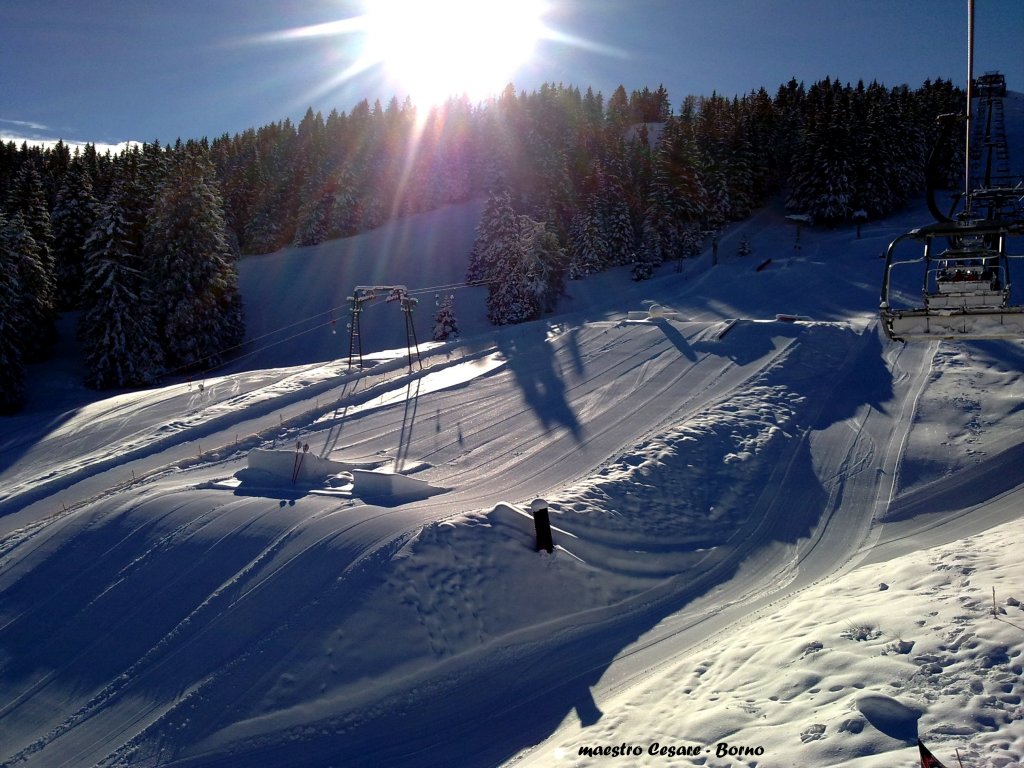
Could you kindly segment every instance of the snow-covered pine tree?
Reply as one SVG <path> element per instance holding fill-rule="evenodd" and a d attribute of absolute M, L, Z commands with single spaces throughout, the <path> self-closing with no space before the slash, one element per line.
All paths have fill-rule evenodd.
<path fill-rule="evenodd" d="M 725 166 L 728 183 L 727 193 L 729 204 L 729 219 L 741 220 L 749 217 L 755 205 L 754 194 L 754 153 L 749 142 L 737 129 L 737 134 L 729 150 Z"/>
<path fill-rule="evenodd" d="M 499 269 L 500 251 L 518 239 L 516 213 L 512 206 L 510 194 L 506 191 L 493 191 L 489 194 L 476 231 L 476 237 L 471 251 L 466 280 L 470 283 L 489 280 L 500 275 Z"/>
<path fill-rule="evenodd" d="M 158 309 L 157 320 L 158 333 L 163 342 L 166 365 L 171 368 L 208 367 L 221 361 L 225 350 L 239 344 L 244 332 L 236 266 L 228 245 L 222 200 L 206 150 L 201 145 L 189 145 L 175 153 L 168 175 L 150 213 L 144 241 L 144 255 L 151 266 L 152 282 Z"/>
<path fill-rule="evenodd" d="M 631 183 L 628 177 L 628 167 L 624 158 L 624 151 L 619 140 L 616 142 L 617 152 L 605 170 L 599 175 L 596 193 L 598 197 L 598 222 L 607 248 L 608 258 L 608 266 L 619 266 L 632 263 L 635 249 L 636 234 L 629 202 L 631 196 L 627 194 L 626 187 Z"/>
<path fill-rule="evenodd" d="M 635 262 L 631 271 L 631 276 L 634 281 L 641 281 L 649 279 L 653 277 L 654 271 L 661 262 L 658 261 L 658 254 L 660 250 L 660 246 L 655 242 L 648 240 L 649 236 L 645 234 L 645 238 L 640 248 Z"/>
<path fill-rule="evenodd" d="M 729 192 L 728 174 L 725 168 L 708 161 L 701 170 L 702 183 L 705 190 L 707 203 L 707 221 L 713 227 L 718 227 L 729 221 L 732 204 Z"/>
<path fill-rule="evenodd" d="M 651 187 L 643 227 L 643 235 L 641 249 L 632 271 L 632 278 L 637 281 L 649 279 L 656 268 L 667 260 L 676 256 L 679 248 L 677 232 L 677 223 L 673 215 L 672 199 L 665 173 L 656 166 L 655 177 Z"/>
<path fill-rule="evenodd" d="M 0 210 L 0 413 L 11 413 L 20 408 L 23 402 L 25 373 L 22 358 L 21 338 L 24 327 L 24 319 L 21 313 L 20 287 L 18 277 L 22 255 L 18 249 L 24 236 L 14 232 L 14 228 Z"/>
<path fill-rule="evenodd" d="M 359 230 L 360 219 L 361 215 L 359 202 L 353 183 L 353 177 L 347 166 L 342 166 L 333 173 L 331 185 L 332 189 L 331 212 L 329 223 L 329 237 L 334 238 L 345 237 L 356 234 Z"/>
<path fill-rule="evenodd" d="M 134 148 L 135 155 L 134 162 L 139 198 L 144 211 L 148 210 L 153 203 L 162 185 L 168 169 L 169 157 L 158 140 L 151 143 L 143 144 L 141 150 Z"/>
<path fill-rule="evenodd" d="M 25 362 L 37 362 L 43 359 L 54 338 L 52 291 L 53 282 L 52 275 L 47 272 L 40 257 L 40 251 L 20 211 L 8 216 L 5 236 L 7 247 L 17 256 L 18 314 L 20 318 L 20 336 L 19 343 Z"/>
<path fill-rule="evenodd" d="M 565 258 L 556 236 L 542 223 L 515 213 L 508 192 L 496 192 L 489 195 L 477 232 L 467 273 L 467 282 L 484 281 L 488 283 L 488 319 L 495 325 L 513 324 L 536 318 L 543 312 L 551 309 L 564 290 Z"/>
<path fill-rule="evenodd" d="M 572 181 L 570 177 L 566 153 L 564 149 L 547 141 L 536 142 L 534 157 L 537 167 L 537 187 L 531 190 L 536 219 L 547 223 L 549 227 L 558 234 L 564 235 L 568 231 L 575 207 Z"/>
<path fill-rule="evenodd" d="M 936 115 L 923 114 L 913 95 L 905 85 L 892 89 L 889 100 L 888 117 L 884 124 L 890 132 L 893 162 L 889 169 L 888 186 L 894 191 L 895 205 L 900 205 L 913 195 L 918 194 L 925 185 L 925 166 L 932 147 L 927 145 L 925 125 L 934 122 Z M 956 140 L 953 144 L 956 156 L 962 161 L 963 155 L 963 143 Z M 960 164 L 956 176 L 959 180 Z"/>
<path fill-rule="evenodd" d="M 821 146 L 817 156 L 819 179 L 808 209 L 809 213 L 817 220 L 832 224 L 849 220 L 855 195 L 854 174 L 847 132 L 841 126 L 834 124 L 834 128 L 830 131 L 831 141 Z"/>
<path fill-rule="evenodd" d="M 864 209 L 872 218 L 886 215 L 902 202 L 901 191 L 894 188 L 894 170 L 904 161 L 896 155 L 898 143 L 896 134 L 900 131 L 899 126 L 890 126 L 886 92 L 873 85 L 868 90 L 868 97 L 873 99 L 868 105 L 863 128 L 855 132 L 854 142 L 855 150 L 854 162 L 855 198 L 851 203 L 851 208 Z"/>
<path fill-rule="evenodd" d="M 98 215 L 100 206 L 94 195 L 91 179 L 78 163 L 72 163 L 62 182 L 51 217 L 56 268 L 56 295 L 58 306 L 64 309 L 74 309 L 80 306 L 81 292 L 84 276 L 84 244 Z"/>
<path fill-rule="evenodd" d="M 244 213 L 237 222 L 239 240 L 243 249 L 250 253 L 266 253 L 282 246 L 291 225 L 292 205 L 289 199 L 291 180 L 294 172 L 292 166 L 295 151 L 296 135 L 294 125 L 288 120 L 262 127 L 255 135 L 245 137 L 247 156 L 241 184 L 247 189 L 243 200 L 236 189 L 234 200 L 235 209 Z"/>
<path fill-rule="evenodd" d="M 753 252 L 749 237 L 744 235 L 741 239 L 738 247 L 737 254 L 740 256 L 748 256 Z"/>
<path fill-rule="evenodd" d="M 9 214 L 20 212 L 27 227 L 39 250 L 39 257 L 44 266 L 51 275 L 54 271 L 52 264 L 52 232 L 46 194 L 41 177 L 34 163 L 30 161 L 23 164 L 16 177 L 7 200 L 6 208 Z"/>
<path fill-rule="evenodd" d="M 851 212 L 854 198 L 852 151 L 852 140 L 849 132 L 848 115 L 844 109 L 833 102 L 836 97 L 832 95 L 833 103 L 821 107 L 809 120 L 803 131 L 790 178 L 791 189 L 786 208 L 811 215 L 817 220 L 832 224 L 847 220 Z"/>
<path fill-rule="evenodd" d="M 162 355 L 153 318 L 153 300 L 148 290 L 145 276 L 141 273 L 135 222 L 132 218 L 139 191 L 128 178 L 116 181 L 101 209 L 85 245 L 85 284 L 83 290 L 84 303 L 80 335 L 83 341 L 87 370 L 84 383 L 96 389 L 149 385 L 156 381 L 162 370 Z"/>
<path fill-rule="evenodd" d="M 488 320 L 495 325 L 515 324 L 536 318 L 539 314 L 533 282 L 527 271 L 526 259 L 520 244 L 509 244 L 502 254 L 500 263 L 504 265 L 501 278 L 493 280 L 488 286 L 488 296 L 486 301 Z"/>
<path fill-rule="evenodd" d="M 25 323 L 22 347 L 26 361 L 42 360 L 57 337 L 54 322 L 56 313 L 55 294 L 55 269 L 53 257 L 50 217 L 40 176 L 32 162 L 23 165 L 16 176 L 8 197 L 6 207 L 9 222 L 14 226 L 13 235 L 22 241 L 15 247 L 22 256 L 19 274 Z"/>
<path fill-rule="evenodd" d="M 489 322 L 496 325 L 513 324 L 535 318 L 539 313 L 532 287 L 523 240 L 520 230 L 520 217 L 513 212 L 507 195 L 503 195 L 497 226 L 487 228 L 491 239 L 484 240 L 481 248 L 474 247 L 474 251 L 481 253 L 481 261 L 487 265 L 480 278 L 488 282 L 488 296 L 486 302 Z M 511 218 L 507 215 L 512 212 Z"/>
<path fill-rule="evenodd" d="M 599 225 L 599 220 L 596 215 L 597 201 L 593 199 L 584 211 L 579 212 L 574 216 L 570 229 L 567 246 L 569 262 L 568 277 L 572 280 L 583 278 L 603 270 L 609 259 L 607 243 L 604 239 L 604 233 Z"/>
<path fill-rule="evenodd" d="M 551 231 L 548 224 L 535 221 L 526 216 L 519 216 L 520 235 L 524 250 L 527 275 L 529 279 L 537 316 L 545 312 L 553 311 L 559 298 L 564 295 L 564 284 L 567 267 L 565 254 L 559 243 L 557 235 Z"/>
<path fill-rule="evenodd" d="M 318 244 L 328 239 L 333 212 L 334 197 L 321 171 L 317 170 L 313 172 L 302 195 L 302 202 L 297 213 L 296 228 L 292 244 L 294 246 L 308 246 Z"/>
<path fill-rule="evenodd" d="M 433 164 L 434 172 L 431 181 L 434 187 L 433 198 L 437 205 L 466 201 L 471 195 L 471 181 L 469 160 L 464 138 L 457 135 L 443 136 L 442 141 L 435 155 Z"/>
<path fill-rule="evenodd" d="M 433 333 L 433 339 L 436 341 L 447 341 L 453 338 L 457 338 L 459 334 L 458 326 L 454 311 L 454 294 L 447 294 L 442 298 L 438 298 L 437 301 L 439 308 L 435 318 L 435 323 Z"/>

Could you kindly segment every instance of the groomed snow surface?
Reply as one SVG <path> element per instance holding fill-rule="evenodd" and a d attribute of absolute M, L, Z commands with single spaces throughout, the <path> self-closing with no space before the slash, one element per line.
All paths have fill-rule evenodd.
<path fill-rule="evenodd" d="M 856 231 L 797 228 L 772 206 L 721 235 L 717 267 L 707 253 L 636 285 L 621 271 L 570 284 L 559 313 L 522 326 L 493 330 L 483 320 L 483 289 L 459 290 L 454 303 L 463 339 L 426 345 L 410 371 L 400 310 L 382 302 L 363 313 L 364 367 L 349 371 L 344 300 L 356 284 L 446 285 L 460 280 L 480 207 L 477 202 L 407 219 L 359 238 L 245 260 L 241 274 L 253 342 L 246 357 L 225 370 L 147 391 L 98 396 L 77 389 L 70 357 L 33 369 L 31 411 L 3 421 L 0 463 L 0 763 L 12 766 L 704 766 L 915 766 L 918 737 L 948 766 L 1006 768 L 1024 757 L 1024 575 L 1020 563 L 1024 500 L 1024 345 L 1014 341 L 889 344 L 875 320 L 883 252 L 892 237 L 929 220 L 923 206 Z M 556 549 L 537 553 L 529 504 L 539 496 L 549 504 Z M 425 292 L 416 315 L 421 340 L 433 325 L 433 292 Z M 735 255 L 745 235 L 754 254 Z"/>

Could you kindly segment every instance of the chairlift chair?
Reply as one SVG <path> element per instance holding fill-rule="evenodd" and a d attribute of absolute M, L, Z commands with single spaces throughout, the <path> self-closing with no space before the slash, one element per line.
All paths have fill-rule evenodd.
<path fill-rule="evenodd" d="M 1011 305 L 1010 259 L 1021 257 L 1008 255 L 1006 251 L 1007 238 L 1024 235 L 1024 226 L 1020 222 L 993 220 L 963 220 L 950 222 L 939 222 L 914 229 L 894 240 L 888 249 L 880 301 L 880 314 L 885 332 L 890 339 L 901 341 L 968 339 L 1024 339 L 1024 306 Z M 907 265 L 923 265 L 923 301 L 915 306 L 900 306 L 892 290 L 893 269 L 903 269 Z M 923 243 L 923 255 L 910 258 L 897 258 L 897 249 L 905 242 Z"/>

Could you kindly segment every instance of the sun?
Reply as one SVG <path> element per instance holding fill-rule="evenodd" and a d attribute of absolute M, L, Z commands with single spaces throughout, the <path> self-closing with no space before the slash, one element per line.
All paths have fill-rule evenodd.
<path fill-rule="evenodd" d="M 506 84 L 514 79 L 517 69 L 530 60 L 539 41 L 545 34 L 543 22 L 544 6 L 542 0 L 367 0 L 363 19 L 365 36 L 365 59 L 381 64 L 388 80 L 417 105 L 436 105 L 452 97 L 466 96 L 476 101 L 499 93 Z"/>

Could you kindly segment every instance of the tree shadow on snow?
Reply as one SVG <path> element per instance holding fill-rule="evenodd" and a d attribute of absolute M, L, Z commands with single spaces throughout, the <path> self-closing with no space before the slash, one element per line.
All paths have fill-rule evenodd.
<path fill-rule="evenodd" d="M 499 334 L 497 342 L 499 350 L 505 358 L 525 401 L 547 432 L 560 426 L 567 428 L 578 442 L 582 439 L 582 428 L 566 397 L 566 386 L 556 363 L 554 351 L 546 339 L 537 335 L 524 333 L 515 335 Z"/>
<path fill-rule="evenodd" d="M 659 328 L 670 342 L 675 346 L 686 359 L 692 362 L 698 358 L 695 349 L 689 343 L 680 331 L 664 318 L 656 318 L 650 321 Z"/>
<path fill-rule="evenodd" d="M 725 357 L 740 365 L 746 365 L 759 360 L 772 351 L 776 338 L 795 338 L 803 332 L 803 326 L 794 323 L 778 322 L 772 323 L 738 320 L 732 328 L 721 338 L 714 337 L 696 342 L 691 348 L 697 352 L 712 354 Z"/>

